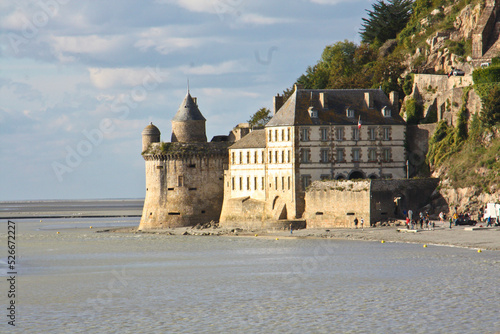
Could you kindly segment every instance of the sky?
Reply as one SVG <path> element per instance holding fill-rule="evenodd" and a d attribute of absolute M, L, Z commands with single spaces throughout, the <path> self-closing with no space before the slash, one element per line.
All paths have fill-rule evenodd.
<path fill-rule="evenodd" d="M 162 141 L 170 141 L 172 119 L 186 94 L 188 82 L 191 95 L 197 98 L 199 108 L 206 119 L 208 141 L 216 135 L 227 135 L 234 126 L 247 120 L 261 107 L 272 109 L 273 96 L 292 86 L 298 77 L 318 61 L 325 46 L 344 40 L 360 43 L 359 30 L 367 9 L 372 9 L 373 0 L 110 0 L 103 1 L 49 0 L 0 0 L 0 201 L 27 200 L 128 198 L 145 198 L 144 161 L 141 156 L 141 132 L 151 121 L 160 129 Z"/>

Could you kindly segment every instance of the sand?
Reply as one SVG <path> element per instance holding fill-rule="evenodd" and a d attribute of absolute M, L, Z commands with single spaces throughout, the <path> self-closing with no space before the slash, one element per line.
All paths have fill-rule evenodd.
<path fill-rule="evenodd" d="M 434 230 L 415 230 L 411 232 L 405 231 L 398 232 L 402 227 L 370 227 L 363 230 L 359 228 L 357 229 L 308 229 L 294 230 L 292 234 L 287 230 L 258 230 L 244 231 L 239 229 L 207 228 L 201 229 L 191 228 L 176 228 L 147 231 L 138 231 L 137 228 L 125 228 L 100 231 L 103 232 L 150 233 L 172 235 L 198 235 L 227 236 L 248 237 L 289 239 L 306 238 L 326 238 L 348 240 L 389 242 L 414 243 L 425 245 L 442 245 L 487 250 L 500 250 L 500 227 L 484 228 L 477 227 L 473 230 L 468 226 L 453 226 L 450 230 L 447 225 L 435 221 L 436 226 Z"/>

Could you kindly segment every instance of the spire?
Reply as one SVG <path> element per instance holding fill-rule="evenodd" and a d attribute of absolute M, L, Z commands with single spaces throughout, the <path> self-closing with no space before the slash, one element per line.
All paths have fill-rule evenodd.
<path fill-rule="evenodd" d="M 177 112 L 172 120 L 175 121 L 184 121 L 197 120 L 201 120 L 205 121 L 206 120 L 201 113 L 195 101 L 191 96 L 189 92 L 189 87 L 187 94 L 180 106 Z"/>

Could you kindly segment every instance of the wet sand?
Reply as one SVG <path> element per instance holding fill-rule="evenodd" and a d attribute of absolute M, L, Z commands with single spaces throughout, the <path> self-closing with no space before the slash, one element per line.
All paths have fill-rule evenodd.
<path fill-rule="evenodd" d="M 363 229 L 347 229 L 343 228 L 335 229 L 307 229 L 295 230 L 291 234 L 289 230 L 257 230 L 245 231 L 238 229 L 210 228 L 176 228 L 146 231 L 138 231 L 137 228 L 125 228 L 109 230 L 104 231 L 109 232 L 136 233 L 150 233 L 172 235 L 195 235 L 230 236 L 286 239 L 295 238 L 326 238 L 348 240 L 411 243 L 431 245 L 442 245 L 487 250 L 500 250 L 500 227 L 486 228 L 471 230 L 469 226 L 454 226 L 449 230 L 448 224 L 444 225 L 436 221 L 436 226 L 434 230 L 416 230 L 412 232 L 405 231 L 399 232 L 402 227 L 371 227 Z"/>

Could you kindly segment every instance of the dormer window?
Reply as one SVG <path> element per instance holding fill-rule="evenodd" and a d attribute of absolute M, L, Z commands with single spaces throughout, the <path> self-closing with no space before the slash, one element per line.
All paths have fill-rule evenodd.
<path fill-rule="evenodd" d="M 353 109 L 349 107 L 347 107 L 346 110 L 346 116 L 350 118 L 354 118 L 354 109 Z"/>
<path fill-rule="evenodd" d="M 311 118 L 318 118 L 318 111 L 314 109 L 315 108 L 311 106 L 310 108 L 309 106 L 308 112 Z"/>
<path fill-rule="evenodd" d="M 388 106 L 384 106 L 382 109 L 382 113 L 384 117 L 391 117 L 391 110 Z"/>

